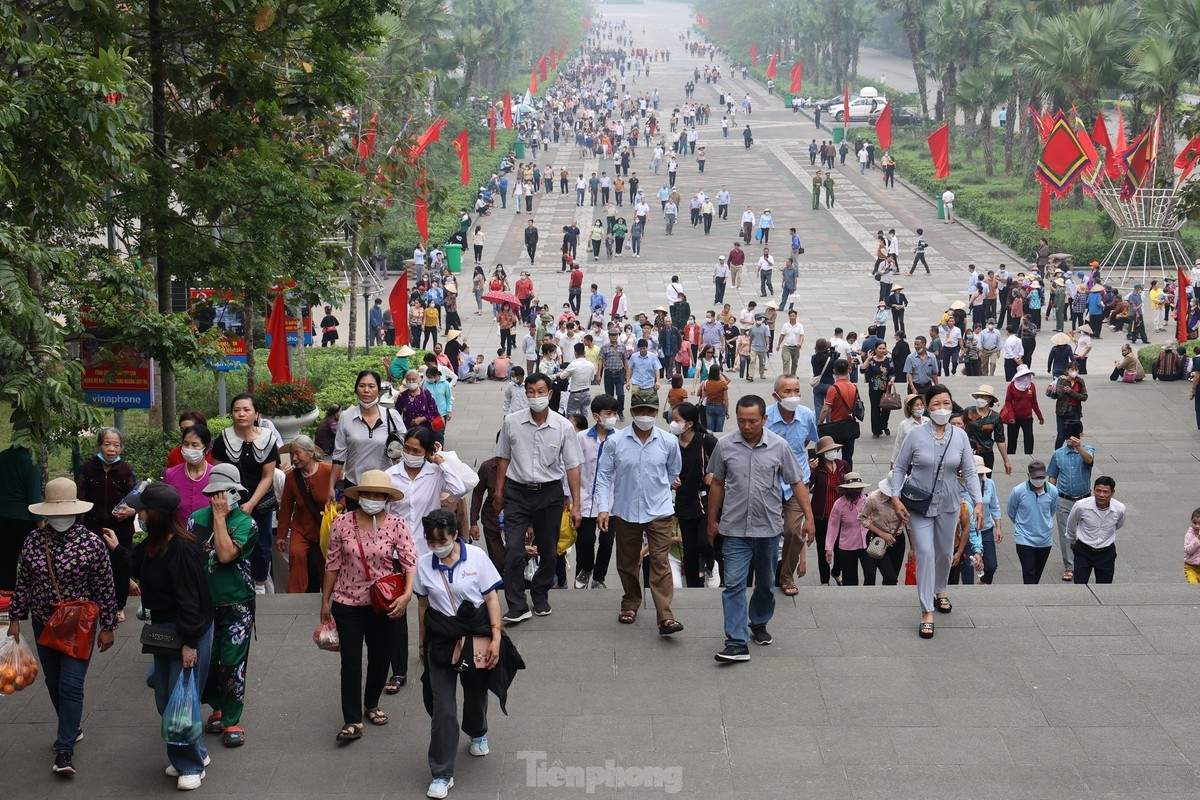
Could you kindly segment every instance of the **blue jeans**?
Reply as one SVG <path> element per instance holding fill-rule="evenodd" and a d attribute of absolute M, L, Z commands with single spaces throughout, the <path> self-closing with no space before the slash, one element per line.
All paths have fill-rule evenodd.
<path fill-rule="evenodd" d="M 36 647 L 43 677 L 58 719 L 57 735 L 53 750 L 57 753 L 73 754 L 73 746 L 79 732 L 83 709 L 85 679 L 90 661 L 75 659 L 56 650 L 37 643 Z M 34 641 L 40 636 L 44 626 L 34 621 L 32 625 Z"/>
<path fill-rule="evenodd" d="M 153 685 L 156 707 L 160 715 L 163 714 L 176 683 L 182 673 L 182 660 L 154 655 Z M 202 737 L 190 745 L 166 745 L 169 763 L 182 775 L 197 775 L 204 771 L 203 763 L 208 753 Z M 208 673 L 213 637 L 212 624 L 199 639 L 197 645 L 197 660 L 193 673 L 199 691 L 203 692 Z M 176 623 L 155 623 L 161 627 L 175 629 Z"/>
<path fill-rule="evenodd" d="M 604 393 L 617 400 L 619 407 L 618 411 L 620 416 L 624 418 L 624 397 L 625 379 L 623 374 L 604 372 L 603 383 Z"/>
<path fill-rule="evenodd" d="M 772 618 L 775 605 L 774 591 L 776 566 L 778 560 L 780 535 L 767 537 L 724 537 L 722 545 L 725 587 L 721 593 L 726 641 L 726 646 L 746 646 L 750 637 L 750 626 L 765 625 Z M 755 584 L 748 604 L 746 594 L 747 579 L 752 568 L 755 575 Z"/>
<path fill-rule="evenodd" d="M 723 432 L 723 428 L 726 417 L 726 407 L 722 404 L 713 404 L 709 403 L 705 407 L 707 430 L 713 433 L 719 433 Z"/>
<path fill-rule="evenodd" d="M 981 531 L 981 537 L 983 548 L 984 573 L 980 581 L 985 584 L 991 584 L 998 565 L 996 552 L 994 528 L 990 527 Z"/>

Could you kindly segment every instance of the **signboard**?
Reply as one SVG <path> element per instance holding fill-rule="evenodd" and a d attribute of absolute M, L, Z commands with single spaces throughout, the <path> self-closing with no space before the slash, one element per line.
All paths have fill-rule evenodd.
<path fill-rule="evenodd" d="M 220 345 L 224 354 L 224 360 L 212 365 L 213 369 L 220 371 L 231 371 L 244 369 L 247 362 L 247 342 L 245 337 L 227 335 L 221 340 Z"/>
<path fill-rule="evenodd" d="M 287 344 L 290 346 L 296 346 L 299 342 L 300 321 L 296 318 L 290 315 L 285 318 L 285 328 L 287 336 Z M 307 347 L 312 345 L 313 339 L 311 331 L 307 330 L 304 333 L 304 343 Z M 272 338 L 269 333 L 266 336 L 266 342 L 269 348 Z"/>
<path fill-rule="evenodd" d="M 108 360 L 100 357 L 100 345 L 94 341 L 83 341 L 81 345 L 81 356 L 84 368 L 81 383 L 86 401 L 90 404 L 115 408 L 151 408 L 154 402 L 153 381 L 153 361 L 143 353 L 127 349 L 116 350 Z"/>
<path fill-rule="evenodd" d="M 243 369 L 247 361 L 247 343 L 245 337 L 240 335 L 242 315 L 233 308 L 233 297 L 231 292 L 226 291 L 219 294 L 213 289 L 202 288 L 196 289 L 188 289 L 189 311 L 198 332 L 204 332 L 213 327 L 217 327 L 226 332 L 220 344 L 226 357 L 222 361 L 210 362 L 210 366 L 217 371 L 231 371 Z"/>

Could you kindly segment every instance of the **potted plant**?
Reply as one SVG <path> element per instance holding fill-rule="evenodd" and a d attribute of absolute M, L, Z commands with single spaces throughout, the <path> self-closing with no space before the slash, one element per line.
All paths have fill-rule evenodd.
<path fill-rule="evenodd" d="M 285 445 L 292 443 L 302 428 L 316 420 L 318 413 L 315 402 L 315 390 L 307 381 L 271 383 L 256 393 L 262 404 L 262 413 L 273 423 Z"/>

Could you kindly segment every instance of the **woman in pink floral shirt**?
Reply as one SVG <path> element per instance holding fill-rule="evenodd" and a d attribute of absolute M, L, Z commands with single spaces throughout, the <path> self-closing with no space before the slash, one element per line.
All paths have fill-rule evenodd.
<path fill-rule="evenodd" d="M 388 717 L 377 707 L 389 670 L 390 639 L 393 629 L 390 620 L 402 616 L 411 597 L 416 555 L 411 535 L 404 519 L 386 513 L 386 503 L 403 499 L 403 493 L 393 487 L 389 476 L 380 469 L 364 472 L 358 485 L 347 489 L 346 495 L 359 501 L 359 510 L 339 515 L 332 524 L 324 579 L 322 585 L 321 618 L 323 623 L 333 619 L 336 624 L 341 644 L 341 704 L 345 724 L 337 736 L 338 741 L 354 740 L 362 737 L 364 707 L 368 719 L 375 725 L 387 725 Z M 373 581 L 395 572 L 396 560 L 405 578 L 405 590 L 387 613 L 376 613 L 371 606 L 370 589 Z M 363 691 L 362 649 L 365 642 L 367 653 L 367 672 Z"/>

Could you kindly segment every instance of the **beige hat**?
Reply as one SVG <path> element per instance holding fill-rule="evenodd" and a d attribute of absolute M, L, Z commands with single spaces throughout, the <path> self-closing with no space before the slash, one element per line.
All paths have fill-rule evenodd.
<path fill-rule="evenodd" d="M 881 494 L 887 497 L 894 497 L 894 492 L 891 485 L 890 473 L 880 480 L 877 487 Z"/>
<path fill-rule="evenodd" d="M 974 458 L 977 473 L 984 474 L 989 474 L 993 472 L 985 463 L 982 456 L 976 455 Z"/>
<path fill-rule="evenodd" d="M 43 502 L 28 505 L 28 511 L 37 516 L 71 516 L 85 513 L 92 510 L 94 503 L 77 499 L 77 487 L 75 482 L 68 478 L 63 477 L 54 479 L 48 482 L 45 489 Z"/>
<path fill-rule="evenodd" d="M 370 470 L 363 473 L 358 484 L 354 486 L 350 486 L 345 489 L 345 495 L 352 499 L 357 499 L 364 492 L 373 492 L 385 494 L 392 500 L 402 500 L 405 494 L 391 484 L 391 479 L 384 470 Z"/>
<path fill-rule="evenodd" d="M 918 400 L 924 401 L 924 396 L 918 393 L 914 393 L 906 396 L 904 400 L 904 414 L 911 417 L 913 403 Z"/>
<path fill-rule="evenodd" d="M 458 292 L 456 284 L 452 283 L 447 283 L 444 288 L 447 293 L 457 294 Z"/>
<path fill-rule="evenodd" d="M 653 309 L 653 312 L 658 313 L 658 312 L 667 313 L 667 309 L 663 307 L 661 305 Z"/>
<path fill-rule="evenodd" d="M 839 449 L 843 446 L 838 443 L 830 436 L 821 436 L 814 451 L 819 455 L 831 450 Z"/>
<path fill-rule="evenodd" d="M 458 338 L 461 334 L 461 330 L 453 329 L 447 333 L 446 338 L 446 342 L 453 341 Z"/>
<path fill-rule="evenodd" d="M 766 308 L 778 309 L 778 302 L 774 300 L 769 300 L 766 304 Z"/>
<path fill-rule="evenodd" d="M 408 345 L 402 345 L 396 353 L 397 357 L 408 357 L 414 355 L 416 351 L 412 347 Z"/>
<path fill-rule="evenodd" d="M 862 479 L 859 473 L 851 471 L 845 474 L 845 482 L 839 485 L 839 488 L 846 489 L 862 489 L 868 486 Z"/>
<path fill-rule="evenodd" d="M 1092 286 L 1089 293 L 1102 293 L 1104 290 L 1103 286 L 1097 285 Z"/>
<path fill-rule="evenodd" d="M 898 291 L 902 291 L 904 287 L 902 285 L 894 284 L 892 287 L 892 291 L 894 292 Z"/>
<path fill-rule="evenodd" d="M 951 308 L 957 310 L 962 310 L 966 309 L 966 304 L 961 300 L 957 300 L 952 303 Z"/>
<path fill-rule="evenodd" d="M 974 392 L 972 392 L 970 396 L 975 397 L 986 396 L 998 402 L 999 398 L 992 385 L 983 384 Z"/>
<path fill-rule="evenodd" d="M 1056 332 L 1051 338 L 1051 343 L 1055 345 L 1065 345 L 1071 343 L 1070 337 L 1064 332 Z"/>

